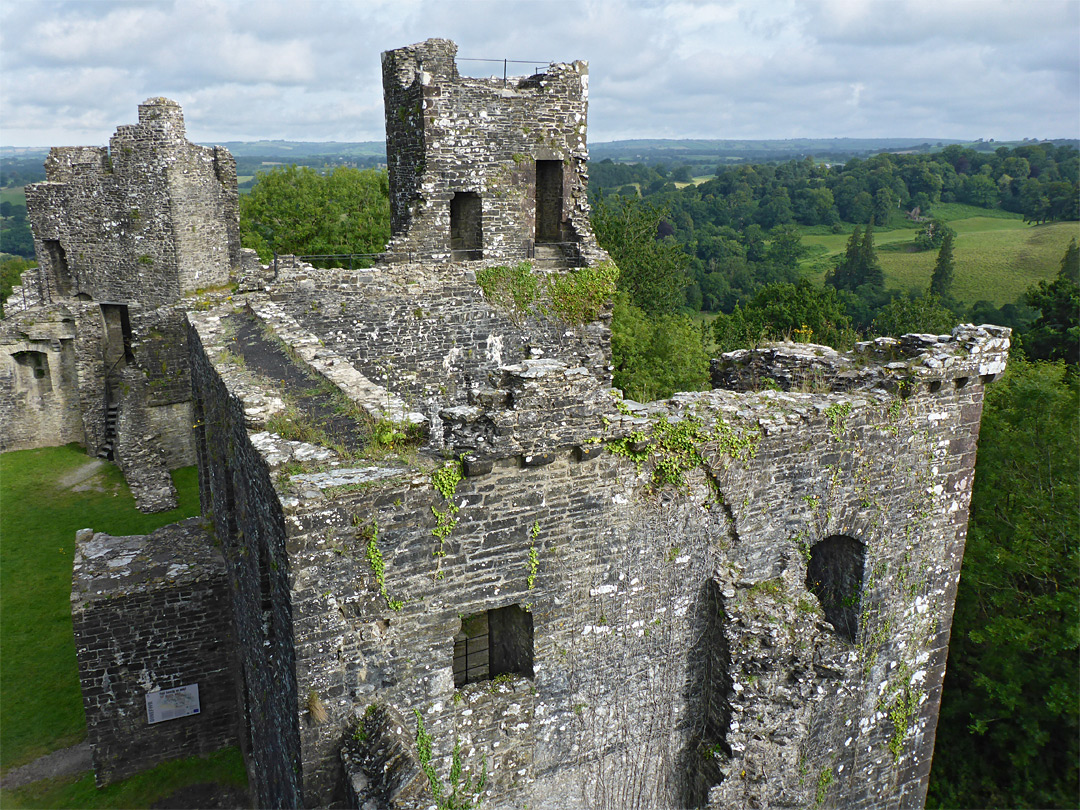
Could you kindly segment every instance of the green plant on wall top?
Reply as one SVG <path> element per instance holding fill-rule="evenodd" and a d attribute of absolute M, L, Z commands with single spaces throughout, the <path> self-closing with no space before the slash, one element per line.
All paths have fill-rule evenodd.
<path fill-rule="evenodd" d="M 567 323 L 579 325 L 595 321 L 614 293 L 619 271 L 614 262 L 606 261 L 594 267 L 590 266 L 571 270 L 564 274 L 537 274 L 530 262 L 522 261 L 515 265 L 500 265 L 483 268 L 476 272 L 477 283 L 487 299 L 521 317 L 540 317 L 552 314 Z"/>
<path fill-rule="evenodd" d="M 711 428 L 706 427 L 703 421 L 695 416 L 688 416 L 677 422 L 670 422 L 665 417 L 655 423 L 650 431 L 635 431 L 625 438 L 614 440 L 607 445 L 611 452 L 634 461 L 640 471 L 647 460 L 652 462 L 650 489 L 655 492 L 667 486 L 685 487 L 685 474 L 695 469 L 702 469 L 708 477 L 709 465 L 703 454 L 704 446 L 711 444 L 722 453 L 736 460 L 747 461 L 755 456 L 762 432 L 757 428 L 743 432 L 737 431 L 721 419 Z"/>

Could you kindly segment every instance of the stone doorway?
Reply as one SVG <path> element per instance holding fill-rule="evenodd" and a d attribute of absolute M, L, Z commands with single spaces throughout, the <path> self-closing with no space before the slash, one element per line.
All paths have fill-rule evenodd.
<path fill-rule="evenodd" d="M 536 229 L 535 240 L 537 244 L 561 242 L 560 224 L 562 217 L 563 195 L 563 162 L 559 160 L 536 160 Z"/>
<path fill-rule="evenodd" d="M 456 192 L 450 202 L 450 233 L 452 258 L 456 261 L 472 260 L 482 258 L 482 205 L 480 196 L 474 192 Z"/>

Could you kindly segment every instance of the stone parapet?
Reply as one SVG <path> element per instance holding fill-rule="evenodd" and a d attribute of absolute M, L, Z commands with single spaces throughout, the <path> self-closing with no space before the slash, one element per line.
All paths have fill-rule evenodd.
<path fill-rule="evenodd" d="M 853 351 L 841 353 L 827 346 L 790 343 L 769 345 L 758 349 L 737 350 L 711 362 L 713 387 L 745 391 L 775 384 L 784 390 L 845 390 L 878 387 L 894 390 L 913 384 L 939 385 L 944 381 L 961 382 L 976 377 L 990 382 L 1004 370 L 1007 359 L 1011 333 L 1009 328 L 989 325 L 977 326 L 966 324 L 955 328 L 950 335 L 907 334 L 900 338 L 883 338 L 857 343 Z"/>

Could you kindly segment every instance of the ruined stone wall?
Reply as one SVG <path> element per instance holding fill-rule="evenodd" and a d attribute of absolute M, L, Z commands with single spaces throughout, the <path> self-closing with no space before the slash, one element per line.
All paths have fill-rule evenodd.
<path fill-rule="evenodd" d="M 683 452 L 673 447 L 648 456 L 645 448 L 663 441 L 653 427 L 662 414 L 611 415 L 609 432 L 596 425 L 603 452 L 589 460 L 589 447 L 555 449 L 544 467 L 508 459 L 457 486 L 455 523 L 443 542 L 433 535 L 446 504 L 426 476 L 401 472 L 390 482 L 338 473 L 293 475 L 284 501 L 292 555 L 298 690 L 319 695 L 330 717 L 323 722 L 300 707 L 306 798 L 327 803 L 341 790 L 338 750 L 353 721 L 373 703 L 386 703 L 407 719 L 419 708 L 443 758 L 460 738 L 467 765 L 488 757 L 492 806 L 587 807 L 761 806 L 916 807 L 924 800 L 954 592 L 962 551 L 982 389 L 977 377 L 959 388 L 950 380 L 932 393 L 927 382 L 909 394 L 681 394 L 668 424 L 687 426 L 700 418 L 702 466 L 687 472 L 682 484 L 655 487 L 654 464 Z M 453 688 L 453 638 L 464 616 L 510 604 L 529 605 L 534 623 L 534 675 Z M 830 594 L 810 587 L 808 571 L 822 541 L 849 536 L 862 549 L 854 591 L 843 594 L 855 625 L 850 639 L 822 609 Z M 370 566 L 368 547 L 374 538 L 385 562 L 385 597 Z"/>
<path fill-rule="evenodd" d="M 542 233 L 539 241 L 579 243 L 584 251 L 597 252 L 588 221 L 586 136 L 588 72 L 586 63 L 551 64 L 544 73 L 524 78 L 477 79 L 460 76 L 454 62 L 457 46 L 448 40 L 434 39 L 382 54 L 393 237 L 388 252 L 423 259 L 447 260 L 451 259 L 451 202 L 455 194 L 478 194 L 482 209 L 482 258 L 510 259 L 525 257 L 537 237 L 537 161 L 553 161 L 545 166 L 556 173 L 541 188 L 558 188 L 548 196 L 558 207 L 554 232 Z"/>
<path fill-rule="evenodd" d="M 238 209 L 234 162 L 225 150 L 200 147 L 186 141 L 181 107 L 168 99 L 155 98 L 139 106 L 139 124 L 119 126 L 108 147 L 55 147 L 46 162 L 47 181 L 27 187 L 27 204 L 39 265 L 36 282 L 50 301 L 79 295 L 97 301 L 161 305 L 192 289 L 227 283 L 229 270 L 239 256 Z"/>
<path fill-rule="evenodd" d="M 74 315 L 62 306 L 28 311 L 5 321 L 0 326 L 0 425 L 0 451 L 84 442 L 83 426 L 80 417 L 78 392 L 79 368 Z"/>
<path fill-rule="evenodd" d="M 232 670 L 234 650 L 230 616 L 228 575 L 222 559 L 196 518 L 160 529 L 149 536 L 113 537 L 87 529 L 79 533 L 73 574 L 72 611 L 88 736 L 91 745 L 97 784 L 101 787 L 168 760 L 211 752 L 236 743 L 237 719 Z M 192 685 L 198 686 L 198 713 L 150 723 L 147 694 Z"/>
<path fill-rule="evenodd" d="M 289 569 L 288 592 L 295 652 L 296 711 L 305 804 L 342 802 L 349 783 L 378 789 L 380 774 L 356 771 L 382 759 L 355 737 L 358 720 L 375 704 L 411 726 L 377 732 L 372 740 L 413 739 L 415 709 L 424 717 L 444 780 L 455 741 L 470 774 L 488 762 L 490 807 L 579 807 L 772 806 L 917 807 L 924 799 L 955 588 L 962 552 L 983 388 L 1003 367 L 1008 331 L 967 327 L 953 334 L 871 343 L 844 357 L 818 346 L 728 357 L 731 367 L 807 369 L 786 392 L 762 384 L 767 374 L 743 374 L 749 390 L 685 394 L 647 407 L 597 398 L 569 364 L 545 357 L 503 367 L 496 386 L 440 413 L 451 458 L 465 452 L 464 477 L 447 500 L 434 488 L 431 461 L 412 467 L 344 460 L 332 452 L 296 472 L 303 444 L 239 433 L 235 414 L 228 433 L 236 463 L 208 454 L 209 498 L 217 504 L 240 469 L 271 467 L 255 503 L 280 501 Z M 527 607 L 533 624 L 532 671 L 454 688 L 454 639 L 466 617 L 513 605 Z M 253 405 L 269 398 L 249 383 L 204 386 L 207 413 L 239 394 Z M 213 312 L 196 319 L 200 336 L 221 342 Z M 294 301 L 293 314 L 322 307 Z M 348 768 L 339 754 L 349 739 Z"/>
<path fill-rule="evenodd" d="M 242 405 L 229 392 L 202 349 L 197 332 L 190 333 L 196 438 L 203 514 L 212 516 L 215 532 L 232 576 L 231 596 L 238 652 L 235 676 L 241 728 L 241 742 L 257 807 L 298 807 L 302 805 L 292 609 L 288 597 L 291 569 L 280 503 L 274 491 L 267 465 L 248 439 Z"/>
<path fill-rule="evenodd" d="M 407 402 L 410 409 L 424 411 L 433 419 L 441 407 L 468 404 L 501 377 L 498 368 L 532 358 L 557 356 L 572 367 L 583 367 L 594 380 L 609 381 L 610 328 L 607 317 L 587 325 L 570 325 L 556 317 L 527 317 L 485 299 L 472 270 L 439 279 L 410 272 L 408 267 L 395 266 L 360 272 L 333 274 L 311 270 L 311 274 L 278 286 L 271 297 L 287 305 L 288 314 L 307 335 L 316 336 L 321 344 L 350 360 L 362 374 Z M 281 337 L 292 345 L 298 336 L 283 329 Z"/>

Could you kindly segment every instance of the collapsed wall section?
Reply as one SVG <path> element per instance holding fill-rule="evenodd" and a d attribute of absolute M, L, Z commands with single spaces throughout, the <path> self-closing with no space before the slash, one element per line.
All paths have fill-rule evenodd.
<path fill-rule="evenodd" d="M 83 700 L 97 784 L 100 788 L 169 759 L 209 753 L 236 743 L 237 719 L 232 670 L 234 650 L 227 569 L 198 518 L 164 527 L 148 536 L 115 537 L 85 529 L 78 534 L 71 599 Z"/>
<path fill-rule="evenodd" d="M 599 254 L 588 220 L 586 139 L 588 72 L 586 62 L 553 63 L 543 72 L 527 77 L 476 79 L 459 75 L 455 62 L 457 46 L 448 40 L 433 39 L 382 54 L 393 237 L 387 250 L 391 255 L 443 261 L 485 258 L 512 259 L 530 256 L 537 242 L 563 246 L 568 257 Z"/>

